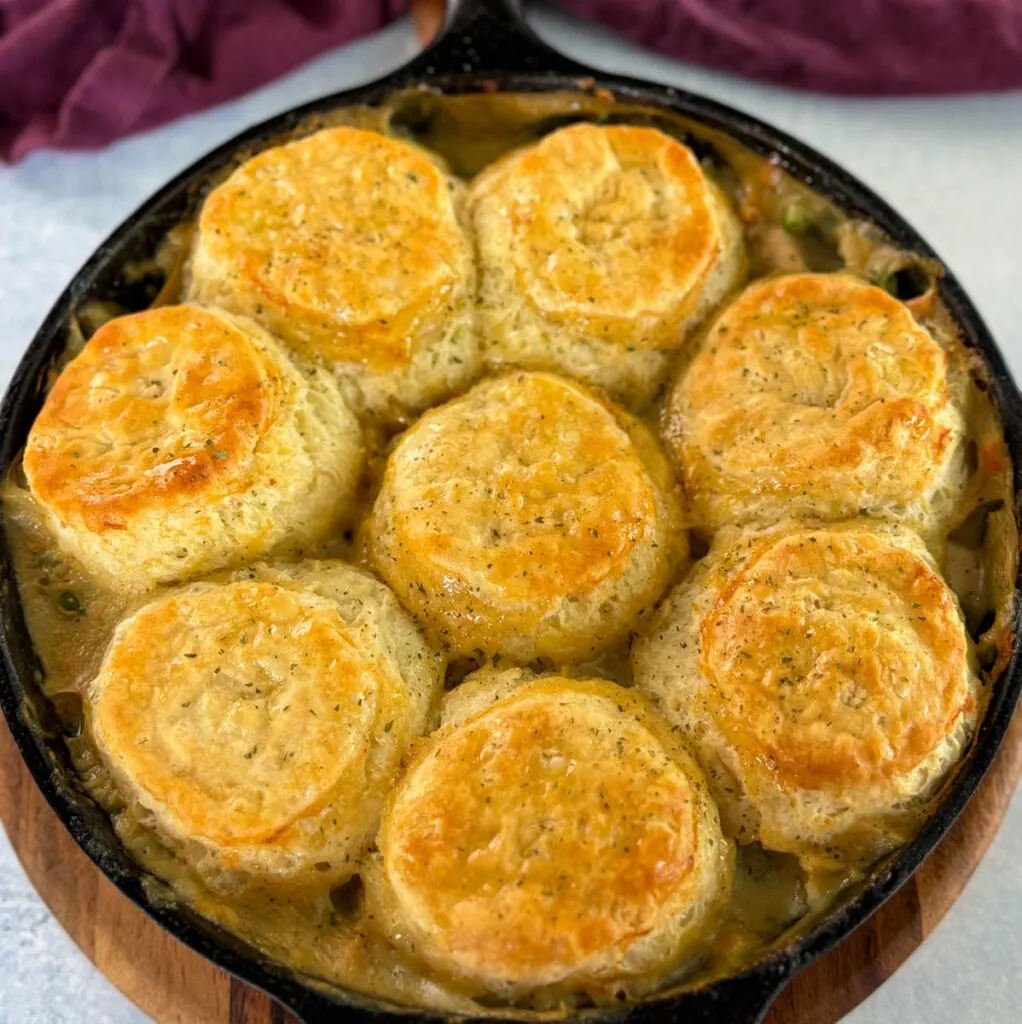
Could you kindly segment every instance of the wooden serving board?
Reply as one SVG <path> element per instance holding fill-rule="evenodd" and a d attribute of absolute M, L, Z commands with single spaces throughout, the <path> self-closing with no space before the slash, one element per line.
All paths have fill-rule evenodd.
<path fill-rule="evenodd" d="M 87 956 L 113 984 L 159 1024 L 296 1024 L 292 1016 L 263 994 L 224 973 L 161 930 L 113 887 L 78 847 L 50 809 L 22 761 L 0 715 L 0 818 L 28 875 L 49 908 Z M 997 830 L 1022 771 L 1022 715 L 1016 714 L 1004 743 L 986 779 L 960 819 L 911 880 L 879 912 L 821 960 L 800 974 L 778 999 L 767 1017 L 767 1024 L 834 1024 L 884 982 L 932 931 L 961 892 Z"/>

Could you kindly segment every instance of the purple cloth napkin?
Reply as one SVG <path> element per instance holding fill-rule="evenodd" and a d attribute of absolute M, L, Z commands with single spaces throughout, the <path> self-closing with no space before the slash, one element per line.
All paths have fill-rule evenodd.
<path fill-rule="evenodd" d="M 283 74 L 322 51 L 379 29 L 407 8 L 408 0 L 0 0 L 0 158 L 15 161 L 36 147 L 96 148 L 128 133 L 149 128 L 176 117 L 227 100 Z"/>
<path fill-rule="evenodd" d="M 557 0 L 564 7 L 601 23 L 639 44 L 674 57 L 798 88 L 863 95 L 948 93 L 1022 88 L 1022 0 Z"/>
<path fill-rule="evenodd" d="M 241 94 L 293 68 L 318 53 L 379 28 L 407 9 L 409 0 L 0 0 L 0 159 L 16 160 L 37 147 L 91 148 Z M 862 94 L 925 93 L 1022 88 L 1022 0 L 558 0 L 563 6 L 597 21 L 639 43 L 672 56 L 796 87 Z"/>

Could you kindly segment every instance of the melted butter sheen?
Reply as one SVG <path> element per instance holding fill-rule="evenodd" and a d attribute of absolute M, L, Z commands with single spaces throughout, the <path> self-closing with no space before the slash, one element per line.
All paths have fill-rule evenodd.
<path fill-rule="evenodd" d="M 952 596 L 938 576 L 913 555 L 870 536 L 822 531 L 793 537 L 754 550 L 701 626 L 703 660 L 713 712 L 734 747 L 747 751 L 752 761 L 767 763 L 784 785 L 831 792 L 846 784 L 866 786 L 911 770 L 935 747 L 958 717 L 975 707 L 968 685 L 966 641 Z M 878 733 L 873 718 L 885 723 Z M 786 698 L 778 708 L 777 692 Z"/>
<path fill-rule="evenodd" d="M 553 375 L 522 372 L 483 384 L 423 418 L 404 435 L 391 456 L 373 515 L 373 557 L 377 569 L 424 625 L 433 644 L 453 657 L 479 651 L 513 657 L 526 663 L 540 657 L 569 662 L 610 647 L 623 636 L 643 607 L 651 605 L 668 581 L 682 550 L 677 488 L 666 463 L 642 427 L 586 389 Z"/>
<path fill-rule="evenodd" d="M 802 274 L 751 285 L 719 318 L 669 401 L 668 435 L 681 465 L 699 522 L 721 525 L 817 514 L 826 518 L 887 513 L 915 524 L 923 532 L 932 528 L 934 491 L 955 489 L 960 483 L 953 464 L 963 426 L 948 387 L 945 352 L 902 304 L 881 289 L 844 274 Z"/>
<path fill-rule="evenodd" d="M 427 154 L 375 133 L 340 127 L 293 145 L 267 150 L 241 167 L 206 200 L 199 222 L 201 240 L 198 262 L 219 265 L 219 273 L 239 278 L 270 307 L 262 314 L 305 355 L 322 355 L 329 361 L 362 362 L 381 370 L 408 362 L 411 326 L 438 318 L 464 274 L 464 244 L 452 210 L 445 175 Z M 222 293 L 212 291 L 208 299 L 224 301 Z"/>
<path fill-rule="evenodd" d="M 347 628 L 329 601 L 281 589 L 269 583 L 244 581 L 206 592 L 192 592 L 142 611 L 119 634 L 98 680 L 103 689 L 96 703 L 93 727 L 120 755 L 120 767 L 134 778 L 144 778 L 152 798 L 174 806 L 183 832 L 223 844 L 275 842 L 305 814 L 312 814 L 349 771 L 360 769 L 360 755 L 369 742 L 375 711 L 375 690 L 387 686 L 386 668 L 359 643 L 358 630 Z M 194 772 L 211 749 L 217 749 L 216 771 Z M 145 687 L 144 680 L 162 679 L 160 688 Z M 259 607 L 259 621 L 249 617 L 253 607 Z"/>
<path fill-rule="evenodd" d="M 700 948 L 731 882 L 731 846 L 722 839 L 715 807 L 704 796 L 705 781 L 691 757 L 636 695 L 607 682 L 549 676 L 524 684 L 459 724 L 448 722 L 394 790 L 377 836 L 384 866 L 367 881 L 371 904 L 388 909 L 389 933 L 407 936 L 420 956 L 440 970 L 494 993 L 530 992 L 550 986 L 550 993 L 584 992 L 598 1000 L 619 986 L 626 992 L 647 989 Z M 627 949 L 642 960 L 627 979 L 619 976 L 616 951 Z M 470 702 L 477 680 L 463 683 Z"/>
<path fill-rule="evenodd" d="M 693 305 L 691 296 L 714 265 L 722 241 L 714 217 L 709 184 L 691 150 L 650 129 L 620 126 L 602 130 L 581 124 L 558 133 L 498 169 L 495 176 L 505 191 L 500 194 L 501 226 L 510 236 L 503 241 L 521 289 L 543 313 L 558 319 L 583 319 L 596 334 L 608 327 L 620 344 L 676 346 L 682 323 Z"/>

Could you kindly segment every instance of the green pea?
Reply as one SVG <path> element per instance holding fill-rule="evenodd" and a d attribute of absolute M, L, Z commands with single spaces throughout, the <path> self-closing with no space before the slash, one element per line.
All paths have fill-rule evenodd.
<path fill-rule="evenodd" d="M 61 592 L 58 599 L 60 608 L 64 611 L 70 613 L 76 613 L 82 610 L 82 603 L 77 593 L 72 590 L 66 590 Z"/>
<path fill-rule="evenodd" d="M 886 291 L 893 296 L 897 298 L 898 292 L 898 288 L 896 276 L 893 272 L 884 269 L 876 268 L 869 273 L 869 282 Z"/>
<path fill-rule="evenodd" d="M 801 201 L 795 200 L 786 205 L 782 210 L 780 216 L 781 226 L 789 233 L 795 235 L 804 235 L 814 226 L 815 220 L 811 213 Z"/>

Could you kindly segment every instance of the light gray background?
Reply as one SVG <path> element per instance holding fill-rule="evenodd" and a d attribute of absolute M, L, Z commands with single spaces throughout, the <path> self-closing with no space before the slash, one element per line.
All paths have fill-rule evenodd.
<path fill-rule="evenodd" d="M 861 101 L 797 94 L 686 66 L 645 53 L 564 15 L 540 7 L 531 18 L 539 33 L 574 57 L 600 67 L 693 89 L 748 111 L 800 137 L 850 169 L 887 198 L 917 226 L 959 275 L 1001 343 L 1017 376 L 1022 376 L 1022 271 L 1018 255 L 1022 229 L 1022 95 L 925 100 Z M 270 86 L 237 101 L 90 155 L 34 154 L 16 168 L 0 168 L 0 383 L 5 384 L 20 354 L 67 280 L 107 233 L 155 189 L 205 151 L 250 124 L 308 99 L 374 78 L 401 64 L 418 49 L 410 25 L 402 21 L 375 37 L 331 53 Z M 1022 803 L 1017 797 L 998 835 L 963 896 L 936 931 L 895 976 L 847 1018 L 848 1024 L 993 1024 L 1022 1019 Z M 0 1023 L 5 1024 L 141 1024 L 147 1019 L 100 975 L 67 937 L 32 889 L 0 830 Z"/>

